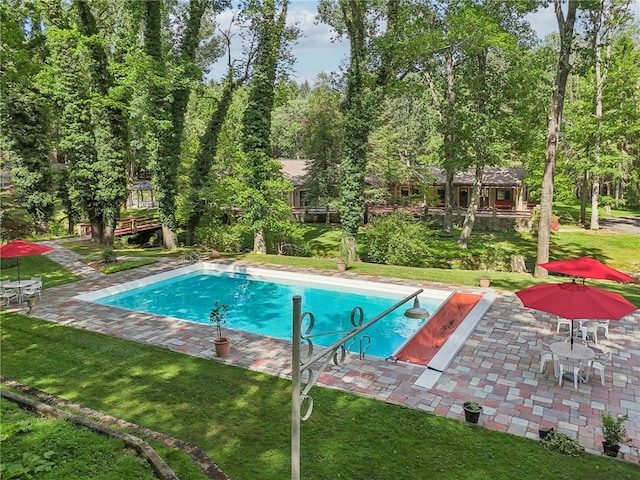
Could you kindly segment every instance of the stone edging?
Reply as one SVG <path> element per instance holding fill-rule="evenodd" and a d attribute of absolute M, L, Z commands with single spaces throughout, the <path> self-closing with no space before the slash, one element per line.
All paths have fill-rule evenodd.
<path fill-rule="evenodd" d="M 23 408 L 46 415 L 50 415 L 67 420 L 90 429 L 96 432 L 118 438 L 134 449 L 151 464 L 158 477 L 162 480 L 180 480 L 177 476 L 148 443 L 136 436 L 107 427 L 101 423 L 114 425 L 159 442 L 168 447 L 182 450 L 199 466 L 205 476 L 210 480 L 229 480 L 228 476 L 199 448 L 186 442 L 140 426 L 70 402 L 40 390 L 0 376 L 0 382 L 9 387 L 20 390 L 26 394 L 36 397 L 42 401 L 36 401 L 5 390 L 0 390 L 1 396 L 18 404 Z M 96 421 L 81 417 L 56 408 L 52 405 L 68 408 Z"/>

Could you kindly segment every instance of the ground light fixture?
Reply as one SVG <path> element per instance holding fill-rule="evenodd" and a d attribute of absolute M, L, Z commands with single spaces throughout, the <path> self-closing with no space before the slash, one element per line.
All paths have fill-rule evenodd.
<path fill-rule="evenodd" d="M 293 296 L 292 374 L 292 381 L 291 480 L 300 480 L 300 422 L 309 418 L 313 409 L 313 399 L 308 393 L 315 384 L 320 375 L 332 360 L 335 365 L 342 365 L 346 357 L 346 343 L 357 335 L 407 302 L 414 298 L 414 306 L 406 310 L 404 315 L 409 318 L 420 319 L 429 317 L 429 312 L 420 306 L 418 296 L 424 289 L 419 289 L 363 324 L 364 317 L 363 310 L 360 306 L 354 307 L 351 313 L 351 323 L 353 328 L 349 330 L 326 332 L 313 334 L 314 318 L 312 312 L 301 312 L 302 297 L 298 295 Z M 344 335 L 330 346 L 314 352 L 314 338 L 330 334 L 334 335 L 339 333 Z M 307 346 L 307 351 L 302 361 L 301 357 L 301 346 L 304 342 Z M 309 322 L 306 331 L 302 333 L 302 325 L 304 321 Z M 363 348 L 361 340 L 359 357 L 363 358 Z M 306 373 L 306 381 L 303 388 L 301 379 Z M 302 404 L 307 406 L 302 414 Z"/>

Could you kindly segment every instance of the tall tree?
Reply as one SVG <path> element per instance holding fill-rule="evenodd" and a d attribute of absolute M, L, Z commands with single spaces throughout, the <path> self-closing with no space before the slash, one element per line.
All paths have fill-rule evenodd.
<path fill-rule="evenodd" d="M 42 48 L 44 37 L 38 28 L 26 30 L 21 27 L 33 23 L 40 25 L 41 18 L 36 10 L 29 12 L 23 5 L 15 9 L 4 3 L 0 7 L 0 48 L 2 52 L 2 74 L 0 78 L 0 89 L 2 96 L 0 103 L 0 147 L 13 163 L 12 176 L 17 193 L 22 197 L 24 206 L 32 218 L 36 233 L 43 233 L 46 229 L 46 221 L 51 218 L 54 208 L 53 181 L 49 151 L 49 112 L 47 103 L 34 80 L 43 67 L 41 60 L 44 53 Z"/>
<path fill-rule="evenodd" d="M 556 159 L 561 128 L 567 81 L 571 68 L 570 60 L 573 40 L 574 25 L 579 4 L 578 0 L 568 0 L 566 15 L 563 11 L 563 0 L 554 0 L 554 8 L 559 30 L 559 36 L 560 44 L 557 67 L 554 83 L 551 107 L 548 123 L 544 170 L 540 206 L 540 215 L 537 246 L 536 263 L 534 276 L 538 278 L 545 278 L 549 275 L 546 270 L 537 265 L 548 262 L 549 256 L 550 233 Z"/>
<path fill-rule="evenodd" d="M 322 21 L 332 26 L 339 35 L 347 35 L 350 43 L 350 54 L 349 65 L 346 72 L 346 86 L 344 100 L 341 107 L 345 129 L 341 164 L 340 215 L 342 227 L 342 255 L 349 261 L 357 258 L 356 246 L 358 230 L 363 219 L 364 207 L 364 190 L 368 139 L 372 129 L 376 109 L 383 96 L 384 88 L 389 82 L 392 75 L 392 67 L 391 54 L 393 50 L 391 39 L 395 38 L 398 18 L 398 11 L 402 2 L 391 0 L 382 2 L 347 0 L 322 0 L 319 4 L 319 16 Z"/>
<path fill-rule="evenodd" d="M 249 92 L 248 105 L 243 116 L 243 149 L 247 164 L 247 181 L 249 189 L 243 197 L 243 220 L 252 226 L 254 237 L 254 252 L 259 253 L 266 253 L 267 249 L 266 244 L 265 231 L 273 226 L 287 210 L 286 203 L 281 195 L 281 190 L 273 184 L 280 178 L 280 165 L 271 158 L 271 118 L 274 102 L 274 90 L 279 58 L 285 42 L 288 0 L 283 0 L 276 6 L 276 0 L 264 0 L 263 5 L 254 4 L 258 9 L 252 13 L 256 14 L 259 21 L 257 25 L 257 47 L 253 74 L 249 83 Z"/>
<path fill-rule="evenodd" d="M 595 90 L 593 100 L 593 108 L 595 120 L 595 132 L 593 132 L 593 166 L 592 171 L 591 214 L 590 229 L 599 229 L 599 215 L 598 211 L 600 190 L 602 156 L 603 128 L 602 124 L 604 87 L 610 65 L 611 57 L 612 38 L 620 27 L 630 20 L 629 10 L 630 0 L 600 0 L 588 12 L 589 23 L 587 28 L 594 60 Z"/>
<path fill-rule="evenodd" d="M 330 222 L 329 208 L 338 200 L 339 172 L 339 166 L 343 133 L 343 126 L 339 106 L 339 93 L 332 90 L 327 82 L 328 78 L 321 76 L 320 82 L 308 95 L 309 109 L 304 123 L 303 148 L 304 154 L 307 161 L 307 170 L 306 185 L 309 189 L 305 201 L 309 206 L 311 202 L 318 206 L 326 206 L 326 223 Z"/>
<path fill-rule="evenodd" d="M 225 119 L 233 98 L 234 92 L 244 79 L 233 79 L 233 69 L 229 66 L 229 72 L 223 84 L 221 95 L 217 100 L 213 111 L 208 118 L 205 131 L 201 137 L 190 177 L 190 211 L 187 221 L 187 229 L 186 244 L 192 246 L 195 230 L 205 212 L 206 200 L 206 195 L 205 191 L 210 184 L 210 174 L 212 165 L 217 153 L 218 140 Z"/>
<path fill-rule="evenodd" d="M 93 240 L 109 245 L 113 244 L 116 223 L 120 214 L 120 207 L 127 198 L 126 171 L 128 148 L 128 136 L 126 107 L 122 100 L 114 78 L 109 67 L 108 55 L 95 18 L 88 0 L 73 0 L 78 16 L 78 29 L 83 37 L 83 42 L 89 53 L 89 88 L 93 98 L 91 118 L 96 146 L 95 162 L 88 165 L 84 174 L 94 182 L 92 203 L 88 212 L 92 226 Z"/>
<path fill-rule="evenodd" d="M 150 98 L 154 109 L 151 113 L 157 127 L 157 150 L 151 165 L 153 172 L 153 181 L 157 190 L 156 196 L 159 206 L 159 215 L 162 226 L 164 248 L 175 249 L 177 244 L 176 202 L 178 183 L 178 168 L 180 161 L 180 152 L 184 129 L 185 115 L 192 82 L 201 79 L 201 74 L 196 61 L 196 55 L 201 36 L 201 24 L 208 7 L 219 8 L 219 3 L 208 0 L 193 0 L 186 7 L 186 12 L 178 9 L 177 16 L 183 22 L 179 27 L 180 40 L 176 49 L 175 64 L 171 63 L 164 54 L 162 21 L 164 17 L 163 2 L 146 2 L 145 27 L 145 52 L 152 60 L 152 73 L 154 80 L 151 84 Z"/>

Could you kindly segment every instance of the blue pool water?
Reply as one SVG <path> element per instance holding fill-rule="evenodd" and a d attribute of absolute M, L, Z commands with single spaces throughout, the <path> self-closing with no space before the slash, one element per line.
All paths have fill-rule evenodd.
<path fill-rule="evenodd" d="M 209 313 L 216 300 L 229 306 L 228 319 L 223 329 L 240 330 L 291 341 L 292 335 L 292 297 L 299 294 L 302 298 L 302 312 L 309 311 L 315 315 L 315 325 L 312 334 L 351 329 L 350 315 L 354 306 L 362 306 L 364 313 L 364 323 L 398 302 L 404 295 L 367 294 L 363 291 L 336 291 L 316 285 L 304 285 L 299 282 L 275 281 L 253 278 L 249 275 L 236 273 L 204 272 L 200 271 L 183 275 L 125 292 L 96 299 L 96 303 L 208 324 Z M 386 358 L 392 354 L 414 334 L 425 321 L 403 317 L 404 311 L 412 305 L 411 300 L 364 331 L 372 338 L 366 354 Z M 340 338 L 342 333 L 314 339 L 314 343 L 327 347 Z M 439 298 L 427 303 L 421 297 L 421 305 L 432 313 L 442 302 Z M 359 350 L 359 338 L 351 349 L 356 354 Z M 303 323 L 303 332 L 307 325 Z"/>

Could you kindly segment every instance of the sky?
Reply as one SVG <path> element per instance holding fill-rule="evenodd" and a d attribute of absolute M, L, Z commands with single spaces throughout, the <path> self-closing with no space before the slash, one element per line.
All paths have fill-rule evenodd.
<path fill-rule="evenodd" d="M 327 25 L 317 23 L 315 19 L 317 6 L 317 0 L 290 0 L 290 5 L 288 13 L 289 23 L 297 23 L 302 33 L 301 37 L 292 48 L 292 53 L 297 59 L 291 78 L 300 83 L 306 80 L 313 84 L 314 80 L 320 72 L 337 72 L 348 57 L 348 41 L 332 42 L 332 32 Z M 552 8 L 550 7 L 531 14 L 527 18 L 540 39 L 553 32 L 557 31 L 557 22 Z M 223 79 L 226 68 L 226 57 L 213 66 L 208 76 L 212 79 Z M 218 17 L 218 25 L 224 30 L 228 28 L 229 22 L 234 13 L 227 11 Z M 640 0 L 633 0 L 633 11 L 640 18 Z M 232 56 L 241 52 L 240 45 L 232 45 Z"/>

